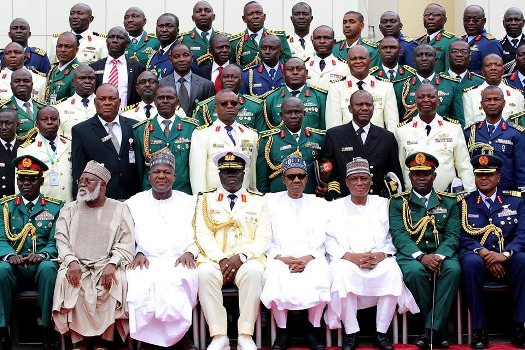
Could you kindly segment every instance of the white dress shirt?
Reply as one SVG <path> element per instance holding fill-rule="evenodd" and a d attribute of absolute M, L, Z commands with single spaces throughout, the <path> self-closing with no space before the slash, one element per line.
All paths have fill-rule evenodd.
<path fill-rule="evenodd" d="M 216 79 L 219 74 L 219 67 L 225 68 L 226 67 L 230 64 L 228 60 L 225 64 L 224 64 L 221 66 L 219 66 L 214 60 L 212 64 L 211 76 L 211 80 L 214 84 Z"/>
<path fill-rule="evenodd" d="M 118 58 L 116 58 L 118 62 L 117 64 L 118 78 L 118 86 L 119 96 L 121 100 L 121 107 L 127 106 L 128 81 L 128 73 L 126 60 L 124 54 Z M 113 57 L 109 56 L 108 55 L 103 75 L 103 83 L 108 83 L 110 73 L 113 67 Z"/>
<path fill-rule="evenodd" d="M 121 128 L 119 116 L 118 116 L 112 121 L 116 123 L 113 126 L 112 130 L 116 137 L 120 145 L 122 145 L 122 128 Z M 97 115 L 105 130 L 109 133 L 108 127 L 106 125 L 107 122 Z M 109 140 L 105 142 L 112 142 Z"/>
<path fill-rule="evenodd" d="M 371 123 L 368 123 L 367 125 L 363 127 L 364 132 L 360 135 L 363 143 L 363 146 L 365 142 L 370 129 Z M 354 129 L 357 134 L 357 131 L 360 127 L 352 120 L 351 122 Z"/>
<path fill-rule="evenodd" d="M 160 126 L 163 132 L 165 128 L 165 124 L 163 122 L 163 121 L 168 120 L 172 121 L 171 122 L 169 125 L 169 129 L 171 133 L 171 131 L 175 120 L 175 114 L 170 118 L 165 118 L 159 115 L 157 115 L 157 121 Z"/>

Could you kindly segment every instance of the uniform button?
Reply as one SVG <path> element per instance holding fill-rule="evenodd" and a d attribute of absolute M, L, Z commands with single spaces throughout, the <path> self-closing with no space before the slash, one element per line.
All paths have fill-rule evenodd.
<path fill-rule="evenodd" d="M 121 159 L 121 157 L 118 157 L 119 162 Z"/>
<path fill-rule="evenodd" d="M 371 188 L 370 193 L 374 193 L 373 188 L 372 190 Z"/>
<path fill-rule="evenodd" d="M 28 248 L 28 252 L 31 252 L 31 249 Z"/>
<path fill-rule="evenodd" d="M 5 189 L 7 187 L 4 185 L 2 185 L 2 188 Z"/>
<path fill-rule="evenodd" d="M 489 144 L 492 144 L 492 141 L 489 141 Z"/>
<path fill-rule="evenodd" d="M 61 176 L 64 174 L 61 172 L 58 174 Z"/>
<path fill-rule="evenodd" d="M 122 173 L 119 174 L 121 178 L 123 175 Z"/>
<path fill-rule="evenodd" d="M 62 186 L 62 190 L 65 190 L 65 186 Z"/>
<path fill-rule="evenodd" d="M 2 176 L 2 180 L 5 180 L 5 176 Z"/>

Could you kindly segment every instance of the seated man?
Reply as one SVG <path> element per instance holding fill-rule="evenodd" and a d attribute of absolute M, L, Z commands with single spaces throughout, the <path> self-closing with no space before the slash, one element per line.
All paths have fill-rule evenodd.
<path fill-rule="evenodd" d="M 128 293 L 127 298 L 130 322 L 130 334 L 132 338 L 142 342 L 141 349 L 147 348 L 147 343 L 165 347 L 172 346 L 184 337 L 184 349 L 195 349 L 185 335 L 192 323 L 192 310 L 197 302 L 198 276 L 194 260 L 199 252 L 193 238 L 192 220 L 194 211 L 194 202 L 191 196 L 179 191 L 172 191 L 172 185 L 175 179 L 175 158 L 169 150 L 163 150 L 151 156 L 151 166 L 149 172 L 149 179 L 151 183 L 151 189 L 139 193 L 125 201 L 132 214 L 136 229 L 136 254 L 126 273 L 128 285 Z"/>
<path fill-rule="evenodd" d="M 320 323 L 325 305 L 330 301 L 330 283 L 324 245 L 325 239 L 325 227 L 327 215 L 325 200 L 304 192 L 308 179 L 306 162 L 298 155 L 288 155 L 282 162 L 282 181 L 286 187 L 286 191 L 266 195 L 272 226 L 272 242 L 267 253 L 269 259 L 263 278 L 264 287 L 260 299 L 266 307 L 271 310 L 277 325 L 277 338 L 272 346 L 272 350 L 284 350 L 288 348 L 287 314 L 289 310 L 308 310 L 309 330 L 304 332 L 310 349 L 317 350 L 324 350 L 324 344 L 319 341 Z M 304 220 L 309 217 L 317 220 Z"/>
<path fill-rule="evenodd" d="M 503 191 L 499 186 L 500 172 L 504 164 L 503 160 L 493 155 L 478 155 L 471 160 L 474 169 L 477 191 L 466 194 L 459 204 L 462 221 L 462 226 L 459 256 L 462 273 L 463 291 L 472 315 L 473 338 L 471 344 L 472 349 L 486 349 L 489 343 L 486 328 L 485 302 L 483 285 L 488 280 L 496 281 L 508 278 L 512 283 L 514 295 L 514 308 L 513 319 L 518 330 L 517 337 L 511 342 L 519 348 L 525 348 L 525 271 L 523 267 L 525 263 L 525 224 L 523 220 L 525 216 L 525 206 L 520 192 L 514 191 Z"/>
<path fill-rule="evenodd" d="M 92 337 L 98 350 L 107 349 L 107 341 L 113 341 L 115 327 L 124 341 L 128 333 L 126 299 L 127 285 L 125 275 L 125 268 L 132 261 L 135 243 L 133 218 L 125 203 L 105 197 L 106 186 L 111 177 L 110 172 L 101 164 L 91 159 L 87 164 L 78 181 L 79 188 L 76 201 L 70 203 L 60 211 L 55 234 L 59 256 L 62 263 L 59 269 L 55 287 L 52 312 L 56 329 L 62 334 L 69 333 L 75 348 L 84 349 L 90 348 L 89 343 Z"/>
<path fill-rule="evenodd" d="M 58 265 L 52 261 L 57 255 L 57 250 L 55 242 L 55 222 L 63 205 L 62 201 L 45 196 L 40 191 L 43 181 L 43 173 L 49 169 L 44 163 L 32 156 L 21 156 L 11 161 L 17 172 L 17 183 L 20 194 L 6 197 L 1 200 L 0 204 L 4 209 L 0 227 L 0 349 L 11 349 L 9 339 L 8 327 L 10 323 L 13 295 L 16 288 L 31 286 L 38 290 L 40 307 L 42 312 L 43 344 L 43 350 L 56 350 L 54 343 L 54 332 L 51 317 L 51 311 L 54 288 Z"/>
<path fill-rule="evenodd" d="M 359 345 L 358 332 L 357 310 L 377 305 L 376 326 L 376 333 L 373 339 L 373 345 L 383 350 L 394 350 L 393 346 L 386 334 L 399 301 L 401 313 L 407 307 L 413 312 L 419 311 L 411 294 L 404 285 L 401 272 L 393 256 L 396 252 L 389 231 L 387 199 L 374 195 L 368 195 L 372 182 L 369 163 L 366 159 L 358 157 L 347 164 L 346 181 L 350 194 L 342 199 L 330 203 L 327 236 L 325 246 L 331 260 L 330 271 L 332 281 L 331 292 L 331 300 L 325 318 L 329 326 L 339 328 L 341 319 L 344 325 L 343 350 L 354 350 Z"/>
<path fill-rule="evenodd" d="M 250 161 L 244 154 L 232 151 L 218 154 L 213 158 L 219 171 L 221 187 L 198 193 L 194 219 L 195 241 L 201 252 L 198 258 L 199 290 L 199 298 L 201 307 L 209 327 L 210 334 L 213 339 L 207 350 L 222 350 L 230 348 L 227 332 L 227 313 L 222 301 L 222 286 L 235 283 L 239 290 L 238 350 L 257 350 L 252 338 L 255 323 L 259 309 L 263 275 L 266 258 L 264 254 L 270 246 L 271 228 L 268 208 L 260 193 L 242 188 L 245 168 L 249 166 Z"/>

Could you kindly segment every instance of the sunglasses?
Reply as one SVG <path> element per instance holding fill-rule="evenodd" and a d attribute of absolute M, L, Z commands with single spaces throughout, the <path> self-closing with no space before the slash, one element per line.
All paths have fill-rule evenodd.
<path fill-rule="evenodd" d="M 237 106 L 239 102 L 234 100 L 235 101 L 225 101 L 220 103 L 221 106 L 224 107 L 228 107 L 226 106 L 230 105 L 234 107 L 236 107 Z"/>
<path fill-rule="evenodd" d="M 306 178 L 307 174 L 288 174 L 286 175 L 285 175 L 288 180 L 293 181 L 294 181 L 296 177 L 300 179 L 298 180 L 304 180 Z"/>

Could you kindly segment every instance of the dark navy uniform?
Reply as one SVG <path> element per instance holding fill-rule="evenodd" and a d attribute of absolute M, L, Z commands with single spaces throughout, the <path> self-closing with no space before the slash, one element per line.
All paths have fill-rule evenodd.
<path fill-rule="evenodd" d="M 506 73 L 512 72 L 515 68 L 515 59 L 517 51 L 517 48 L 525 44 L 525 34 L 522 34 L 517 46 L 515 47 L 511 41 L 509 41 L 507 35 L 500 40 L 501 45 L 503 50 L 503 56 L 502 56 L 505 68 Z"/>
<path fill-rule="evenodd" d="M 170 61 L 171 51 L 174 45 L 178 45 L 180 41 L 177 40 L 169 47 L 168 52 L 164 52 L 161 56 L 160 53 L 160 48 L 156 51 L 150 56 L 146 65 L 146 69 L 154 72 L 158 76 L 159 80 L 163 78 L 168 75 L 172 74 L 174 70 L 172 65 Z M 193 55 L 193 60 L 191 70 L 195 74 L 198 70 L 198 66 L 197 61 L 195 55 L 191 54 Z"/>
<path fill-rule="evenodd" d="M 50 71 L 51 67 L 49 59 L 45 50 L 35 47 L 26 47 L 24 54 L 24 65 L 28 68 L 33 68 L 38 71 L 46 74 Z M 0 58 L 2 66 L 5 67 L 3 49 L 0 54 Z"/>
<path fill-rule="evenodd" d="M 504 77 L 503 79 L 506 84 L 516 88 L 517 89 L 521 91 L 525 98 L 525 81 L 524 83 L 525 77 L 522 81 L 517 71 L 514 72 L 509 74 L 505 76 Z"/>
<path fill-rule="evenodd" d="M 281 63 L 279 65 L 279 69 L 277 69 L 273 81 L 271 78 L 263 63 L 262 63 L 252 68 L 245 70 L 243 73 L 243 84 L 240 89 L 240 93 L 249 95 L 260 96 L 274 89 L 278 89 L 285 84 L 283 71 L 285 66 Z"/>
<path fill-rule="evenodd" d="M 502 119 L 490 137 L 486 121 L 477 122 L 466 127 L 464 132 L 469 152 L 471 158 L 482 153 L 487 153 L 492 151 L 494 155 L 501 159 L 504 163 L 500 173 L 501 177 L 498 187 L 503 190 L 516 190 L 519 188 L 525 188 L 525 143 L 524 134 L 525 128 L 512 122 L 508 122 Z"/>
<path fill-rule="evenodd" d="M 418 45 L 414 39 L 407 37 L 400 33 L 397 38 L 403 53 L 399 56 L 398 63 L 401 67 L 403 65 L 407 65 L 414 68 L 413 56 L 413 52 Z"/>
<path fill-rule="evenodd" d="M 481 74 L 482 62 L 485 57 L 490 54 L 495 54 L 501 57 L 503 54 L 503 50 L 501 44 L 495 37 L 490 34 L 485 30 L 469 42 L 467 36 L 463 36 L 462 40 L 468 43 L 471 48 L 471 60 L 468 69 L 472 72 L 479 74 Z"/>

